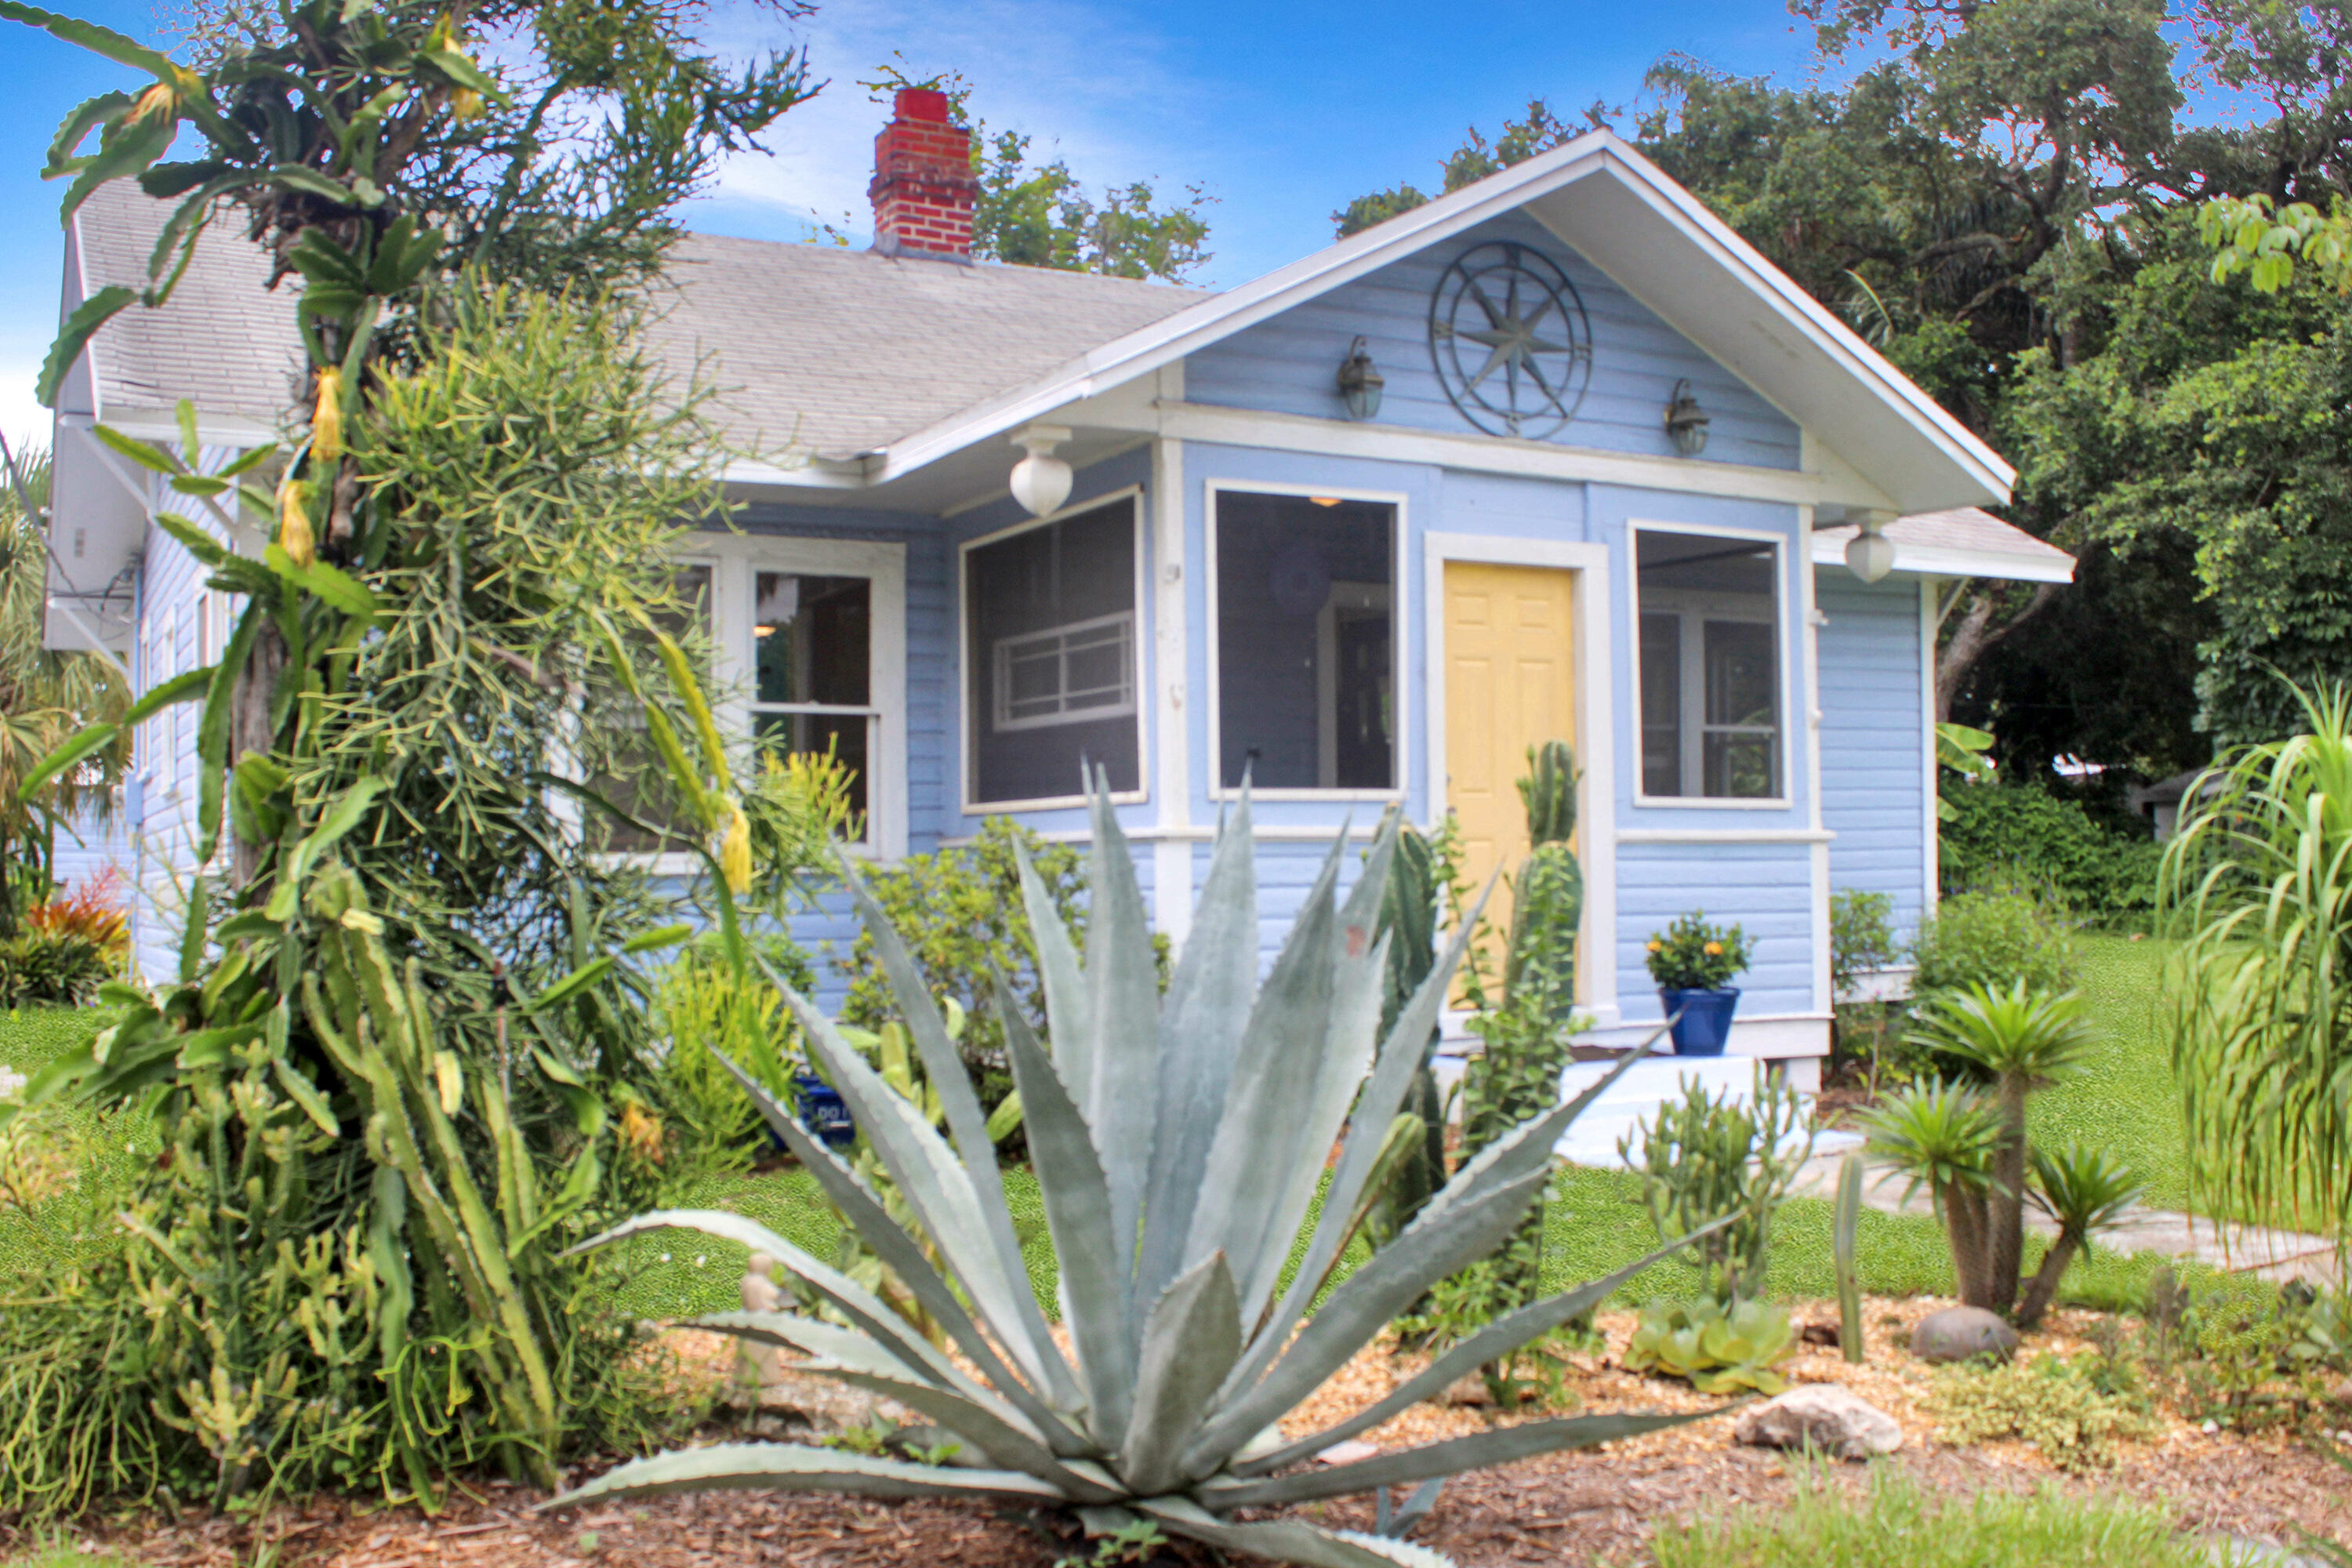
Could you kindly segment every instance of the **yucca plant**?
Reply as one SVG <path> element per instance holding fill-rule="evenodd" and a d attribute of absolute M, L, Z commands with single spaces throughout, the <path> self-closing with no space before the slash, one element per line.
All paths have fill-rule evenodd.
<path fill-rule="evenodd" d="M 1421 1058 L 1465 941 L 1463 931 L 1380 1037 L 1384 943 L 1373 936 L 1396 828 L 1385 827 L 1348 899 L 1336 898 L 1336 846 L 1271 972 L 1258 983 L 1256 901 L 1247 801 L 1221 831 L 1188 943 L 1164 998 L 1130 856 L 1099 780 L 1092 808 L 1091 904 L 1084 964 L 1037 878 L 1023 867 L 1054 1047 L 1050 1058 L 1017 1007 L 1000 1008 L 1059 1269 L 1066 1356 L 1030 1286 L 980 1105 L 914 962 L 853 870 L 845 871 L 946 1116 L 944 1136 L 802 996 L 788 993 L 815 1059 L 854 1110 L 924 1236 L 892 1222 L 872 1191 L 751 1082 L 772 1125 L 966 1360 L 952 1361 L 872 1294 L 757 1222 L 730 1212 L 650 1213 L 587 1244 L 677 1226 L 730 1238 L 773 1258 L 826 1303 L 826 1316 L 729 1311 L 696 1324 L 811 1354 L 810 1371 L 893 1398 L 952 1435 L 971 1464 L 940 1467 L 795 1445 L 729 1444 L 625 1464 L 549 1506 L 711 1487 L 985 1499 L 1075 1510 L 1089 1533 L 1111 1534 L 1148 1519 L 1171 1533 L 1266 1558 L 1342 1568 L 1444 1562 L 1423 1548 L 1287 1520 L 1238 1521 L 1234 1513 L 1435 1479 L 1466 1468 L 1624 1437 L 1697 1417 L 1685 1415 L 1614 1415 L 1541 1420 L 1331 1467 L 1295 1468 L 1592 1307 L 1651 1259 L 1498 1318 L 1374 1405 L 1328 1428 L 1289 1440 L 1276 1425 L 1441 1277 L 1491 1251 L 1510 1234 L 1549 1176 L 1553 1144 L 1595 1094 L 1548 1107 L 1465 1164 L 1391 1244 L 1332 1285 L 1371 1163 Z M 1319 1214 L 1314 1200 L 1338 1140 Z"/>

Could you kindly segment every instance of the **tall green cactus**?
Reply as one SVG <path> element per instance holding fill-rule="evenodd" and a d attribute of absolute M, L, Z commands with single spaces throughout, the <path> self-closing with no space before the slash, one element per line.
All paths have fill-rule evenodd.
<path fill-rule="evenodd" d="M 1515 904 L 1500 1006 L 1472 1022 L 1486 1046 L 1465 1078 L 1464 1151 L 1470 1156 L 1559 1100 L 1561 1074 L 1570 1059 L 1574 1013 L 1576 942 L 1583 908 L 1582 870 L 1569 843 L 1575 828 L 1577 773 L 1571 747 L 1558 740 L 1528 751 L 1529 773 L 1517 783 L 1527 814 L 1532 848 L 1512 884 Z M 1538 1205 L 1494 1261 L 1492 1311 L 1506 1312 L 1535 1298 L 1541 1264 L 1543 1214 Z"/>
<path fill-rule="evenodd" d="M 1401 1110 L 1392 1124 L 1364 1226 L 1376 1246 L 1396 1237 L 1447 1179 L 1444 1142 L 1446 1127 L 1445 1101 L 1431 1066 L 1440 1035 L 1433 1026 Z M 1435 848 L 1428 839 L 1407 825 L 1399 827 L 1381 909 L 1379 935 L 1389 942 L 1381 1026 L 1384 1035 L 1435 967 L 1444 875 Z"/>

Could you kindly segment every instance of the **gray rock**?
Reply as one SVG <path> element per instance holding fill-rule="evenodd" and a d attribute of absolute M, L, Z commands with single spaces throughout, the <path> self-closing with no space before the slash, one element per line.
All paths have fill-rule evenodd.
<path fill-rule="evenodd" d="M 1988 1355 L 2005 1360 L 2013 1353 L 2019 1342 L 2016 1332 L 2003 1319 L 1990 1310 L 1972 1307 L 1950 1307 L 1927 1316 L 1914 1329 L 1910 1349 L 1921 1360 L 1937 1363 L 1953 1363 Z"/>
<path fill-rule="evenodd" d="M 1890 1416 L 1840 1384 L 1801 1385 L 1740 1414 L 1735 1427 L 1735 1439 L 1741 1444 L 1787 1449 L 1805 1449 L 1853 1460 L 1895 1452 L 1905 1441 L 1900 1426 Z"/>

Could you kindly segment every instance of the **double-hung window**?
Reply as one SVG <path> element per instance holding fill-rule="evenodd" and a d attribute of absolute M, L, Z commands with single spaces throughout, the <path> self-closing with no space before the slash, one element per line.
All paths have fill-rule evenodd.
<path fill-rule="evenodd" d="M 1771 541 L 1641 529 L 1634 533 L 1639 626 L 1642 795 L 1652 797 L 1775 799 L 1782 795 L 1785 763 L 1780 700 L 1779 546 Z"/>
<path fill-rule="evenodd" d="M 754 735 L 762 750 L 780 754 L 831 752 L 848 769 L 852 809 L 861 823 L 869 816 L 870 779 L 881 712 L 873 700 L 873 584 L 870 577 L 814 574 L 754 567 L 751 573 L 750 661 L 752 676 L 749 705 Z"/>
<path fill-rule="evenodd" d="M 962 550 L 968 808 L 1043 804 L 1079 797 L 1085 770 L 1102 769 L 1115 795 L 1141 789 L 1138 695 L 1140 666 L 1138 605 L 1139 500 L 1130 492 L 1097 505 L 973 542 Z"/>

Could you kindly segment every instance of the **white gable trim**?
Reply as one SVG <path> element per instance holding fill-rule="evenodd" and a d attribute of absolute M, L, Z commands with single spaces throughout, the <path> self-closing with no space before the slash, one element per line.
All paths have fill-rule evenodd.
<path fill-rule="evenodd" d="M 865 484 L 883 485 L 1081 399 L 1099 395 L 1454 234 L 1601 176 L 1643 205 L 1798 340 L 1798 348 L 1773 337 L 1771 346 L 1799 362 L 1796 374 L 1851 379 L 1948 468 L 1951 496 L 1939 504 L 2006 500 L 2014 470 L 1862 340 L 1633 149 L 1607 131 L 1597 131 L 1083 354 L 1039 381 L 993 398 L 896 443 L 865 461 Z M 838 483 L 838 476 L 808 476 L 795 482 Z M 1594 258 L 1615 277 L 1625 266 Z M 1682 328 L 1704 350 L 1705 334 Z"/>

